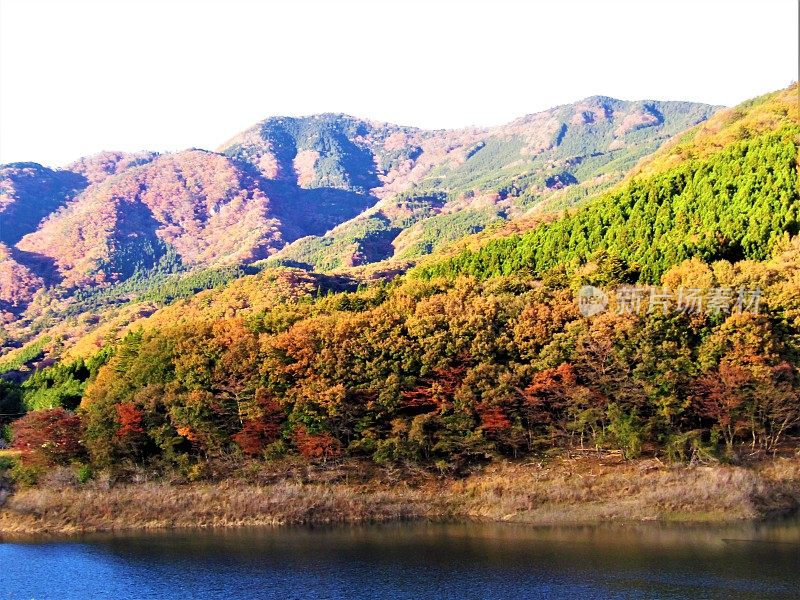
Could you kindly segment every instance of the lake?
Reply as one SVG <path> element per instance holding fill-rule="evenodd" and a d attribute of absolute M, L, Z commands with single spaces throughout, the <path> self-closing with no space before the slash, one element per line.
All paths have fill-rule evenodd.
<path fill-rule="evenodd" d="M 417 598 L 646 598 L 788 598 L 800 596 L 800 520 L 779 523 L 717 527 L 649 524 L 546 528 L 506 524 L 398 524 L 332 528 L 291 528 L 166 532 L 87 536 L 68 540 L 0 544 L 0 599 L 89 598 Z"/>

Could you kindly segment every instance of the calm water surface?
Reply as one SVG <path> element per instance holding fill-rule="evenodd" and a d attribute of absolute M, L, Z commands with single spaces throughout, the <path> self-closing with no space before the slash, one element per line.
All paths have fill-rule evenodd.
<path fill-rule="evenodd" d="M 527 598 L 800 598 L 800 520 L 775 524 L 728 527 L 683 527 L 658 524 L 569 528 L 543 528 L 498 524 L 408 524 L 320 529 L 256 529 L 91 536 L 71 540 L 0 544 L 0 599 L 64 598 L 348 598 L 497 598 L 517 600 Z"/>

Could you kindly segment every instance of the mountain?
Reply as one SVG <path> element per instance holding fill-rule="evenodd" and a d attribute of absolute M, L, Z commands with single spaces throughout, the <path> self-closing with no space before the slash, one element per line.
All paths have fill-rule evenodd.
<path fill-rule="evenodd" d="M 327 114 L 305 119 L 271 118 L 249 129 L 220 148 L 222 153 L 254 164 L 266 178 L 285 183 L 280 196 L 296 195 L 296 206 L 308 205 L 302 199 L 304 189 L 344 190 L 354 194 L 370 195 L 378 201 L 356 218 L 339 224 L 324 235 L 301 239 L 276 254 L 281 263 L 326 271 L 389 259 L 415 259 L 448 242 L 481 230 L 494 221 L 517 217 L 554 194 L 569 189 L 571 195 L 562 193 L 562 204 L 568 204 L 618 181 L 637 160 L 677 133 L 708 118 L 716 108 L 684 102 L 626 102 L 599 96 L 524 117 L 499 127 L 430 131 Z M 307 221 L 313 209 L 283 217 L 286 224 Z"/>
<path fill-rule="evenodd" d="M 429 131 L 331 114 L 299 118 L 269 118 L 235 137 L 216 152 L 189 150 L 172 154 L 106 152 L 83 158 L 62 169 L 51 169 L 31 162 L 0 166 L 0 243 L 4 244 L 0 285 L 1 309 L 20 315 L 41 286 L 53 291 L 49 296 L 68 302 L 70 296 L 152 276 L 247 264 L 269 258 L 272 262 L 325 271 L 395 259 L 409 263 L 447 243 L 484 229 L 489 224 L 517 217 L 556 194 L 567 204 L 578 201 L 591 190 L 604 188 L 621 179 L 636 161 L 676 133 L 709 117 L 717 109 L 703 104 L 652 101 L 626 102 L 599 96 L 527 116 L 500 127 Z"/>
<path fill-rule="evenodd" d="M 282 244 L 276 221 L 270 214 L 270 201 L 255 179 L 244 169 L 221 155 L 194 150 L 159 157 L 145 164 L 129 168 L 90 186 L 65 207 L 45 220 L 38 229 L 22 238 L 17 245 L 20 250 L 51 260 L 57 272 L 60 285 L 70 288 L 126 279 L 138 271 L 149 270 L 173 261 L 178 266 L 189 267 L 225 264 L 244 264 L 266 256 Z"/>
<path fill-rule="evenodd" d="M 662 149 L 642 160 L 615 189 L 594 195 L 579 209 L 541 221 L 509 223 L 506 229 L 523 228 L 523 233 L 510 233 L 503 228 L 465 238 L 454 251 L 436 253 L 408 275 L 413 281 L 467 275 L 479 278 L 546 276 L 549 281 L 561 281 L 567 276 L 598 284 L 604 278 L 618 277 L 650 284 L 686 260 L 728 260 L 739 266 L 767 259 L 794 235 L 795 261 L 800 217 L 800 185 L 797 174 L 800 145 L 800 123 L 795 86 L 722 111 L 663 145 Z M 294 305 L 299 297 L 311 297 L 320 291 L 347 289 L 354 281 L 319 280 L 292 269 L 267 269 L 239 278 L 166 307 L 130 308 L 136 318 L 124 313 L 81 338 L 76 356 L 86 356 L 119 331 L 127 331 L 130 324 L 156 330 L 184 320 L 211 321 L 225 317 L 262 315 L 263 320 L 280 329 L 313 309 Z M 760 280 L 765 292 L 785 308 L 795 327 L 800 327 L 800 306 L 796 292 L 787 294 L 798 281 L 796 265 L 782 265 Z M 375 299 L 359 303 L 344 297 L 331 296 L 329 310 L 360 311 L 373 304 Z M 719 269 L 718 277 L 730 277 L 727 267 Z"/>
<path fill-rule="evenodd" d="M 114 175 L 119 174 L 131 168 L 149 163 L 158 157 L 158 153 L 152 152 L 125 153 L 104 151 L 90 156 L 84 157 L 72 163 L 65 168 L 66 172 L 78 173 L 85 178 L 88 184 L 97 184 Z"/>

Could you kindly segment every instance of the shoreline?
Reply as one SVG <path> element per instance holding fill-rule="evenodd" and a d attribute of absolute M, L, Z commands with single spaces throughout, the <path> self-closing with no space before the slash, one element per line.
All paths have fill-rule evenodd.
<path fill-rule="evenodd" d="M 51 486 L 20 489 L 8 496 L 0 510 L 0 540 L 77 535 L 90 533 L 157 530 L 300 525 L 350 525 L 399 521 L 504 522 L 543 526 L 646 522 L 716 524 L 749 521 L 755 522 L 791 515 L 800 509 L 800 456 L 766 459 L 747 466 L 716 465 L 669 465 L 654 459 L 627 461 L 612 457 L 582 456 L 554 458 L 545 463 L 495 462 L 459 478 L 415 471 L 412 475 L 389 468 L 371 469 L 358 462 L 291 469 L 281 474 L 273 468 L 248 481 L 230 478 L 215 482 L 176 483 L 156 482 L 113 484 L 95 482 L 82 486 Z"/>

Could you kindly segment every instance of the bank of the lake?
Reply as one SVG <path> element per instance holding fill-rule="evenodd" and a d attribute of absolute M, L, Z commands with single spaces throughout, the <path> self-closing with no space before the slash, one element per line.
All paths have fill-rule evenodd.
<path fill-rule="evenodd" d="M 6 497 L 0 512 L 0 535 L 6 538 L 31 535 L 174 528 L 227 527 L 299 524 L 347 524 L 413 520 L 447 521 L 458 520 L 502 521 L 546 525 L 646 521 L 724 522 L 762 519 L 795 513 L 800 505 L 800 456 L 765 459 L 745 465 L 711 464 L 699 465 L 669 464 L 653 459 L 626 461 L 618 456 L 562 456 L 540 462 L 494 463 L 459 477 L 352 461 L 323 465 L 249 465 L 247 470 L 221 480 L 186 483 L 162 480 L 114 483 L 102 478 L 80 485 L 53 476 L 38 487 L 16 489 Z"/>

